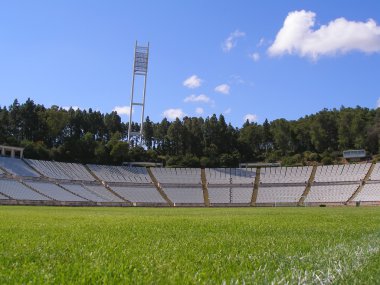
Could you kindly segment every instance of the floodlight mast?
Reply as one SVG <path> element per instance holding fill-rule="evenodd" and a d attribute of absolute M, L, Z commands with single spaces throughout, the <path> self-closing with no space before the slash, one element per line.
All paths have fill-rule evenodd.
<path fill-rule="evenodd" d="M 137 40 L 135 44 L 134 55 L 134 60 L 132 82 L 131 88 L 130 107 L 129 121 L 128 132 L 128 142 L 131 142 L 135 137 L 141 146 L 143 142 L 143 129 L 145 106 L 146 90 L 147 76 L 148 70 L 149 48 L 149 41 L 147 46 L 139 46 Z M 142 98 L 142 102 L 134 102 L 135 76 L 143 76 L 144 78 L 143 94 Z M 132 132 L 133 112 L 133 106 L 141 106 L 142 110 L 141 112 L 140 127 L 140 132 Z"/>

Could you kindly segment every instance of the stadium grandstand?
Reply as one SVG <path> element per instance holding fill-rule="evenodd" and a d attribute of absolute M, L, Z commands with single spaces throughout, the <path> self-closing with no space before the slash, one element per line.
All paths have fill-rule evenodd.
<path fill-rule="evenodd" d="M 0 156 L 0 204 L 7 204 L 109 206 L 262 206 L 333 205 L 354 205 L 359 202 L 365 204 L 380 204 L 380 163 L 364 163 L 322 166 L 276 167 L 232 168 L 177 168 L 121 166 L 69 163 L 8 157 Z"/>

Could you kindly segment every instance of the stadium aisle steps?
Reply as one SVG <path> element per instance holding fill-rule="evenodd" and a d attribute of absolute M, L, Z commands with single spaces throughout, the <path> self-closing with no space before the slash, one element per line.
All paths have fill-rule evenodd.
<path fill-rule="evenodd" d="M 131 201 L 128 200 L 123 197 L 114 191 L 113 191 L 111 187 L 108 186 L 106 182 L 101 179 L 92 171 L 88 165 L 84 165 L 84 166 L 89 173 L 94 177 L 96 181 L 101 182 L 105 189 L 111 193 L 112 193 L 111 196 L 115 196 L 119 199 L 124 202 L 126 202 L 132 205 Z"/>
<path fill-rule="evenodd" d="M 364 186 L 371 176 L 372 173 L 376 165 L 376 163 L 372 163 L 372 164 L 369 169 L 364 179 L 360 184 L 356 190 L 347 201 L 346 204 L 348 204 L 352 202 L 362 190 Z"/>
<path fill-rule="evenodd" d="M 87 198 L 85 198 L 85 197 L 78 194 L 68 189 L 57 183 L 55 185 L 64 190 L 80 198 L 86 200 L 84 201 L 88 201 L 93 202 Z"/>
<path fill-rule="evenodd" d="M 85 198 L 90 201 L 95 202 L 106 202 L 108 201 L 104 199 L 98 195 L 93 193 L 94 192 L 90 191 L 81 184 L 75 183 L 60 183 L 61 186 L 66 189 L 70 191 L 79 195 L 80 196 Z"/>
<path fill-rule="evenodd" d="M 0 193 L 3 194 L 13 200 L 25 200 L 42 201 L 51 200 L 51 199 L 44 196 L 24 185 L 18 180 L 10 178 L 6 178 L 8 179 L 1 179 L 0 182 Z"/>
<path fill-rule="evenodd" d="M 8 174 L 6 170 L 0 166 L 0 175 L 4 175 Z"/>
<path fill-rule="evenodd" d="M 87 166 L 89 165 L 83 164 L 84 168 L 90 173 L 95 180 L 96 181 L 97 181 L 101 182 L 101 178 L 100 180 L 99 178 L 96 174 L 92 172 L 90 168 Z"/>
<path fill-rule="evenodd" d="M 13 199 L 12 197 L 1 191 L 0 191 L 0 195 L 1 195 L 9 199 Z M 1 190 L 1 189 L 0 189 Z"/>
<path fill-rule="evenodd" d="M 146 168 L 149 175 L 156 189 L 164 200 L 172 207 L 174 206 L 173 202 L 171 201 L 162 188 L 159 184 L 156 178 L 150 168 L 148 168 L 150 167 Z"/>
<path fill-rule="evenodd" d="M 202 168 L 201 171 L 201 178 L 203 194 L 204 199 L 204 203 L 206 207 L 210 207 L 210 204 L 208 191 L 207 184 L 206 173 L 204 168 Z"/>
<path fill-rule="evenodd" d="M 46 176 L 35 167 L 31 164 L 33 163 L 30 163 L 28 159 L 23 158 L 22 161 L 26 164 L 34 171 L 40 175 L 41 177 L 46 178 L 48 177 Z"/>
<path fill-rule="evenodd" d="M 82 187 L 93 193 L 98 196 L 110 202 L 114 202 L 119 203 L 119 202 L 123 202 L 125 201 L 121 199 L 117 196 L 116 196 L 112 193 L 106 188 L 102 185 L 90 185 L 82 183 Z"/>
<path fill-rule="evenodd" d="M 131 206 L 132 204 L 133 203 L 122 196 L 120 195 L 110 187 L 107 183 L 103 182 L 102 181 L 102 185 L 110 192 L 114 195 L 116 196 L 123 201 L 129 203 Z"/>
<path fill-rule="evenodd" d="M 41 195 L 48 198 L 49 199 L 54 200 L 56 200 L 51 197 L 39 191 L 35 188 L 27 184 L 22 180 L 20 180 L 18 181 L 26 187 L 35 192 L 36 192 Z"/>
<path fill-rule="evenodd" d="M 299 206 L 303 206 L 306 198 L 308 195 L 311 189 L 312 184 L 315 178 L 316 173 L 317 169 L 317 165 L 314 165 L 312 169 L 311 174 L 308 181 L 304 191 L 298 203 Z"/>
<path fill-rule="evenodd" d="M 256 204 L 258 193 L 259 189 L 260 177 L 261 168 L 257 168 L 256 173 L 254 184 L 254 186 L 252 194 L 251 202 L 251 206 L 255 206 Z"/>

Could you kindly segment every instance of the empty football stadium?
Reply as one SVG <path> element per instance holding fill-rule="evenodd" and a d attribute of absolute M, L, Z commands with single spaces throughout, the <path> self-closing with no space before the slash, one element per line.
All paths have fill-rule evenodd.
<path fill-rule="evenodd" d="M 291 167 L 233 168 L 174 168 L 117 166 L 69 163 L 6 157 L 0 157 L 0 198 L 2 204 L 37 205 L 115 206 L 166 206 L 170 207 L 185 206 L 211 207 L 222 206 L 287 206 L 343 205 L 380 205 L 380 163 L 362 163 L 342 165 Z"/>
<path fill-rule="evenodd" d="M 95 0 L 35 1 L 0 1 L 0 284 L 117 284 L 188 285 L 192 284 L 249 285 L 327 285 L 331 284 L 380 285 L 380 1 L 278 1 L 237 0 L 231 1 L 109 1 Z"/>

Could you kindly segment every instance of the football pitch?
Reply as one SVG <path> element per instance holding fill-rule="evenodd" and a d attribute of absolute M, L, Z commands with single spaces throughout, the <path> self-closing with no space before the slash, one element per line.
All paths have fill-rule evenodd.
<path fill-rule="evenodd" d="M 1 206 L 0 211 L 0 284 L 380 284 L 380 207 L 300 208 L 84 208 Z"/>

